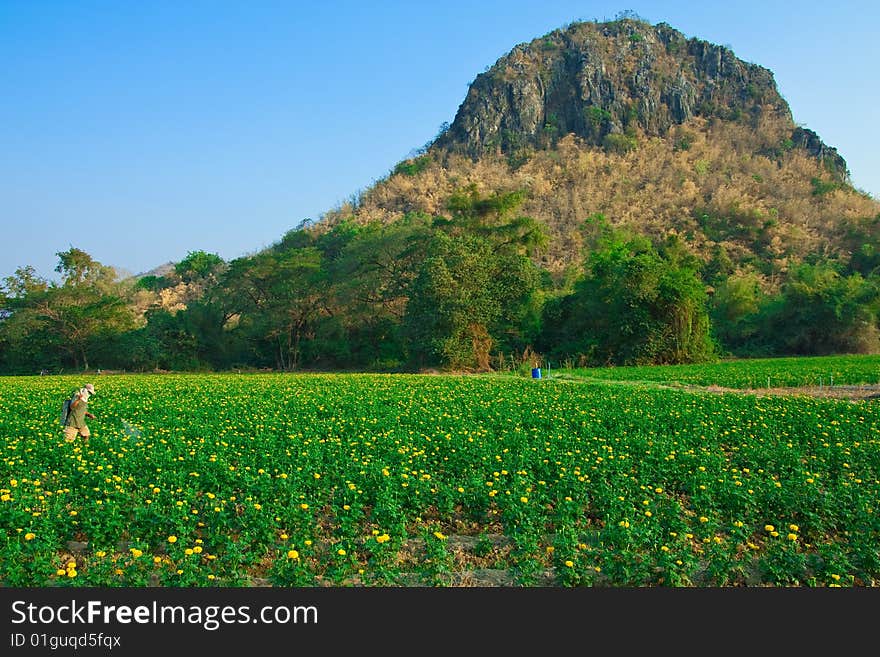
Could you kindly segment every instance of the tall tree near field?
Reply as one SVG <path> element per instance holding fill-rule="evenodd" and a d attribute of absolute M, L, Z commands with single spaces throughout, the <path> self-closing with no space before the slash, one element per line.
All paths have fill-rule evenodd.
<path fill-rule="evenodd" d="M 452 237 L 439 233 L 433 240 L 428 257 L 423 263 L 413 284 L 404 322 L 404 330 L 412 360 L 421 366 L 439 364 L 454 368 L 490 369 L 490 356 L 501 335 L 511 326 L 539 285 L 537 270 L 526 257 L 498 251 L 487 238 L 470 235 Z"/>
<path fill-rule="evenodd" d="M 56 269 L 62 276 L 61 284 L 45 284 L 34 279 L 25 269 L 5 286 L 16 295 L 12 315 L 3 324 L 2 331 L 7 337 L 8 348 L 26 347 L 29 340 L 38 341 L 47 360 L 53 360 L 49 354 L 56 349 L 62 356 L 61 361 L 71 363 L 77 368 L 88 369 L 90 365 L 90 352 L 99 340 L 134 328 L 133 314 L 124 297 L 124 291 L 117 281 L 115 271 L 95 260 L 84 251 L 73 247 L 67 251 L 58 253 L 59 263 Z"/>
<path fill-rule="evenodd" d="M 686 255 L 680 244 L 672 242 L 659 252 L 646 237 L 610 231 L 588 256 L 585 277 L 577 284 L 574 293 L 546 305 L 542 346 L 559 357 L 578 357 L 590 363 L 637 364 L 679 363 L 705 360 L 713 356 L 714 348 L 711 340 L 705 290 L 699 276 L 697 262 Z"/>
<path fill-rule="evenodd" d="M 322 266 L 321 253 L 314 247 L 304 247 L 275 252 L 267 251 L 250 258 L 234 259 L 224 277 L 223 285 L 228 295 L 227 304 L 241 315 L 240 325 L 257 339 L 273 345 L 278 369 L 294 370 L 300 367 L 304 341 L 314 338 L 315 325 L 320 317 L 330 312 L 326 282 Z"/>

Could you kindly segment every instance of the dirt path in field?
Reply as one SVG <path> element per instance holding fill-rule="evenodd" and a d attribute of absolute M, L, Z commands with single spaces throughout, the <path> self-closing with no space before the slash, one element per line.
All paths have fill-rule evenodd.
<path fill-rule="evenodd" d="M 736 389 L 717 386 L 699 387 L 701 386 L 669 386 L 667 387 L 683 388 L 689 390 L 722 393 L 736 393 L 763 396 L 808 396 L 820 398 L 838 399 L 856 401 L 880 399 L 880 385 L 844 386 L 832 386 L 779 387 L 752 389 Z"/>
<path fill-rule="evenodd" d="M 574 382 L 610 384 L 678 390 L 698 393 L 735 394 L 763 396 L 808 396 L 818 398 L 860 401 L 880 400 L 880 384 L 821 386 L 745 388 L 731 388 L 713 385 L 709 386 L 651 381 L 627 381 L 597 378 L 577 377 L 565 375 L 552 378 L 556 380 Z"/>

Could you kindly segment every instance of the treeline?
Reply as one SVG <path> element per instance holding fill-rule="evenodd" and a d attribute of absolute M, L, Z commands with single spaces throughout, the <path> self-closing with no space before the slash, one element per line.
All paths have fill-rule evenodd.
<path fill-rule="evenodd" d="M 415 212 L 394 223 L 364 225 L 344 220 L 328 230 L 296 229 L 267 250 L 227 262 L 213 254 L 195 250 L 166 274 L 118 281 L 115 272 L 76 248 L 58 254 L 60 283 L 46 282 L 25 266 L 4 281 L 0 327 L 0 370 L 8 374 L 103 369 L 135 371 L 235 369 L 405 371 L 437 368 L 475 371 L 526 368 L 548 359 L 557 364 L 586 365 L 700 362 L 726 356 L 879 352 L 880 258 L 866 241 L 847 262 L 817 257 L 790 267 L 786 279 L 770 287 L 758 268 L 735 265 L 720 247 L 707 263 L 696 258 L 678 237 L 655 243 L 645 236 L 613 227 L 601 214 L 589 217 L 581 226 L 584 248 L 580 264 L 555 277 L 535 264 L 548 241 L 546 226 L 519 212 L 525 195 L 519 191 L 482 196 L 471 186 L 451 197 L 442 216 Z"/>

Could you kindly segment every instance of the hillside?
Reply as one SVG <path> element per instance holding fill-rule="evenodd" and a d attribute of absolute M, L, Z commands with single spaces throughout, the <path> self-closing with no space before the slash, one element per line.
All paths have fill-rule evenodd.
<path fill-rule="evenodd" d="M 475 79 L 450 125 L 415 157 L 403 161 L 349 204 L 327 212 L 317 223 L 295 227 L 266 249 L 228 262 L 216 255 L 196 250 L 171 267 L 120 282 L 88 254 L 75 248 L 59 254 L 63 285 L 49 285 L 22 268 L 4 292 L 7 315 L 0 324 L 0 372 L 23 372 L 99 365 L 107 369 L 170 370 L 230 369 L 423 371 L 427 369 L 528 371 L 543 360 L 583 367 L 704 362 L 727 355 L 748 356 L 880 353 L 880 202 L 852 186 L 844 158 L 817 134 L 798 124 L 767 69 L 738 59 L 729 49 L 683 35 L 667 25 L 627 19 L 606 23 L 577 23 L 516 47 Z"/>
<path fill-rule="evenodd" d="M 582 222 L 598 212 L 615 225 L 628 225 L 657 239 L 677 233 L 704 262 L 720 254 L 740 267 L 752 267 L 769 281 L 810 254 L 821 253 L 845 259 L 868 238 L 875 239 L 880 202 L 850 185 L 846 162 L 834 147 L 824 144 L 816 133 L 796 124 L 768 69 L 738 59 L 730 49 L 683 35 L 666 24 L 651 25 L 632 19 L 607 23 L 578 22 L 516 47 L 474 80 L 451 125 L 418 157 L 400 163 L 393 172 L 362 193 L 356 205 L 345 205 L 328 212 L 314 229 L 321 231 L 343 220 L 389 223 L 415 212 L 446 216 L 446 203 L 455 192 L 473 186 L 483 195 L 520 190 L 527 196 L 519 211 L 548 225 L 552 240 L 540 258 L 540 265 L 557 274 L 581 258 Z"/>

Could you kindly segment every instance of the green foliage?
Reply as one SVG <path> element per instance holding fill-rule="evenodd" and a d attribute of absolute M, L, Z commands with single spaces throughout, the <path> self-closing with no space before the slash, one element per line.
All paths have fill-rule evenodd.
<path fill-rule="evenodd" d="M 392 175 L 402 174 L 408 176 L 416 176 L 427 168 L 431 161 L 430 156 L 425 154 L 414 158 L 410 158 L 400 162 L 396 165 L 392 173 Z"/>
<path fill-rule="evenodd" d="M 484 197 L 479 192 L 475 183 L 464 189 L 456 191 L 447 202 L 447 208 L 452 214 L 451 219 L 437 218 L 433 224 L 450 235 L 473 234 L 487 239 L 499 249 L 531 256 L 545 248 L 549 240 L 549 236 L 546 226 L 528 216 L 513 216 L 526 198 L 526 192 L 522 190 L 494 194 Z"/>
<path fill-rule="evenodd" d="M 710 304 L 710 315 L 715 335 L 723 347 L 736 353 L 758 350 L 761 340 L 761 311 L 768 299 L 761 289 L 759 277 L 753 273 L 741 273 L 723 277 L 715 289 Z"/>
<path fill-rule="evenodd" d="M 840 183 L 833 181 L 824 181 L 816 177 L 811 178 L 812 192 L 812 196 L 824 196 L 840 188 Z"/>
<path fill-rule="evenodd" d="M 206 252 L 201 250 L 190 251 L 185 258 L 175 265 L 175 273 L 185 282 L 191 282 L 203 280 L 211 276 L 215 276 L 225 263 L 220 256 L 216 254 Z"/>
<path fill-rule="evenodd" d="M 674 150 L 679 151 L 686 151 L 690 149 L 696 137 L 693 133 L 686 131 L 681 131 L 677 139 L 674 144 Z"/>
<path fill-rule="evenodd" d="M 712 386 L 741 389 L 753 389 L 765 387 L 769 384 L 774 387 L 796 387 L 828 385 L 872 385 L 880 383 L 880 355 L 836 355 L 832 356 L 804 356 L 745 358 L 736 358 L 698 364 L 598 367 L 594 368 L 565 370 L 566 375 L 616 381 L 634 381 Z"/>
<path fill-rule="evenodd" d="M 419 366 L 442 364 L 454 368 L 489 369 L 492 351 L 500 344 L 516 343 L 525 311 L 538 283 L 537 269 L 525 256 L 497 250 L 489 240 L 476 236 L 449 237 L 441 234 L 436 236 L 414 282 L 403 325 L 411 358 Z"/>
<path fill-rule="evenodd" d="M 153 292 L 158 292 L 171 286 L 175 283 L 164 276 L 147 275 L 138 278 L 135 284 L 135 288 Z"/>
<path fill-rule="evenodd" d="M 29 368 L 37 370 L 65 366 L 87 369 L 96 348 L 118 334 L 134 328 L 134 316 L 124 297 L 124 291 L 116 279 L 114 270 L 93 259 L 85 252 L 75 247 L 59 254 L 59 263 L 56 269 L 63 276 L 61 285 L 49 284 L 35 277 L 31 268 L 18 269 L 15 276 L 6 278 L 4 296 L 9 297 L 12 314 L 0 324 L 0 338 L 2 366 L 13 371 Z"/>
<path fill-rule="evenodd" d="M 624 154 L 637 148 L 637 142 L 636 138 L 625 134 L 615 133 L 608 133 L 603 139 L 602 145 L 606 152 L 620 154 Z"/>
<path fill-rule="evenodd" d="M 578 283 L 574 292 L 547 304 L 541 344 L 558 358 L 578 356 L 594 363 L 673 363 L 705 360 L 712 357 L 714 348 L 710 338 L 705 292 L 697 271 L 697 264 L 680 243 L 671 242 L 658 251 L 647 238 L 608 231 L 588 257 L 585 278 Z"/>
<path fill-rule="evenodd" d="M 770 372 L 793 373 L 805 359 L 587 371 L 627 383 L 542 381 L 503 377 L 253 374 L 101 377 L 90 444 L 66 447 L 56 425 L 57 404 L 82 377 L 10 377 L 3 383 L 10 405 L 3 417 L 4 457 L 0 463 L 3 496 L 0 506 L 0 586 L 33 586 L 247 586 L 266 576 L 275 586 L 448 584 L 452 575 L 477 575 L 460 568 L 493 568 L 525 585 L 580 586 L 870 586 L 880 579 L 876 509 L 880 471 L 877 455 L 880 407 L 818 398 L 695 393 L 636 384 L 636 380 L 701 381 L 723 385 Z M 801 372 L 858 369 L 877 380 L 878 358 L 808 359 Z M 126 424 L 142 429 L 126 436 Z M 70 540 L 85 547 L 71 552 Z"/>
<path fill-rule="evenodd" d="M 610 112 L 601 106 L 595 105 L 591 105 L 585 109 L 584 112 L 590 124 L 597 128 L 611 120 L 612 116 Z"/>
<path fill-rule="evenodd" d="M 115 271 L 111 268 L 101 264 L 84 251 L 73 246 L 69 250 L 57 253 L 59 263 L 54 270 L 62 275 L 63 285 L 67 287 L 83 286 L 100 287 L 105 287 L 113 283 L 116 277 Z"/>
<path fill-rule="evenodd" d="M 875 280 L 865 279 L 859 274 L 843 275 L 831 264 L 803 265 L 795 268 L 772 305 L 766 309 L 766 317 L 777 353 L 802 354 L 875 353 L 880 351 L 880 333 L 877 328 L 878 306 L 880 302 L 880 291 Z"/>

